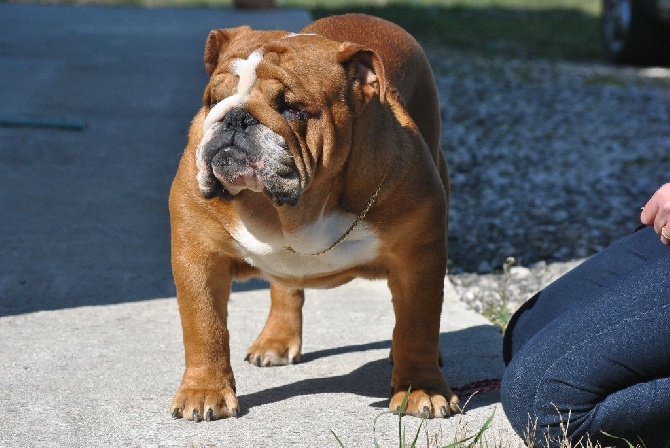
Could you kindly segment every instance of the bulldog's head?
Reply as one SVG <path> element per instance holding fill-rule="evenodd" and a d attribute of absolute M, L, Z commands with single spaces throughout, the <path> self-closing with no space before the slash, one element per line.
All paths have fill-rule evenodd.
<path fill-rule="evenodd" d="M 263 192 L 277 205 L 296 205 L 315 175 L 341 170 L 347 158 L 351 142 L 351 127 L 354 119 L 372 98 L 384 96 L 383 67 L 375 53 L 352 43 L 338 43 L 316 35 L 298 35 L 281 31 L 254 31 L 247 27 L 212 31 L 207 40 L 205 51 L 205 66 L 210 78 L 204 94 L 204 107 L 196 118 L 202 122 L 202 137 L 196 153 L 198 186 L 204 198 L 220 197 L 230 200 L 244 190 Z"/>

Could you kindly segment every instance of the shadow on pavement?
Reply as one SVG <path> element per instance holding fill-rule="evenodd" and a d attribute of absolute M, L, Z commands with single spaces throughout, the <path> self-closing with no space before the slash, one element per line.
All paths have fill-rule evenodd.
<path fill-rule="evenodd" d="M 392 364 L 389 358 L 385 356 L 381 359 L 369 362 L 347 374 L 333 377 L 309 379 L 245 395 L 238 396 L 244 413 L 251 408 L 285 400 L 299 396 L 324 393 L 346 393 L 382 399 L 370 405 L 376 408 L 385 409 L 388 405 Z M 497 350 L 493 360 L 489 359 L 482 366 L 482 359 L 475 357 L 480 343 L 485 344 L 489 348 L 498 346 L 491 343 L 493 326 L 481 325 L 450 332 L 441 333 L 440 342 L 445 363 L 443 373 L 452 387 L 479 380 L 500 378 L 502 374 L 502 354 Z M 391 349 L 391 340 L 385 340 L 371 343 L 346 346 L 304 354 L 301 363 L 312 362 L 327 357 L 368 350 Z M 472 410 L 501 401 L 498 391 L 472 397 L 466 410 Z M 454 369 L 449 363 L 458 360 L 458 368 Z M 465 404 L 469 397 L 462 397 L 460 403 Z M 498 345 L 502 344 L 502 338 L 498 332 Z M 290 376 L 290 366 L 286 374 Z"/>

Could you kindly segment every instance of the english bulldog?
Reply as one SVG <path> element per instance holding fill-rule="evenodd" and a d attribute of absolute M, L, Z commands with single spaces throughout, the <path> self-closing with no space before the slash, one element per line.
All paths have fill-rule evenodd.
<path fill-rule="evenodd" d="M 261 277 L 270 282 L 271 307 L 264 329 L 249 347 L 245 359 L 259 367 L 298 363 L 301 357 L 303 288 L 333 288 L 357 277 L 388 280 L 396 322 L 392 337 L 391 409 L 397 409 L 410 388 L 406 411 L 419 416 L 444 418 L 459 410 L 458 400 L 443 377 L 440 366 L 439 331 L 447 257 L 449 186 L 446 162 L 440 146 L 440 115 L 436 85 L 427 57 L 415 39 L 397 25 L 368 15 L 350 14 L 317 20 L 297 34 L 283 31 L 260 31 L 245 27 L 212 30 L 205 44 L 204 63 L 210 78 L 204 92 L 203 104 L 191 124 L 188 141 L 170 191 L 172 265 L 182 326 L 185 355 L 185 373 L 171 406 L 172 417 L 206 421 L 240 415 L 230 357 L 227 305 L 233 281 Z"/>

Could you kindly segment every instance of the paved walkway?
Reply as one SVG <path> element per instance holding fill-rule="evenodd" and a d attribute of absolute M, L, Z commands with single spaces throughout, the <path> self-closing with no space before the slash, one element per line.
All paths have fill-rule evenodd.
<path fill-rule="evenodd" d="M 299 29 L 311 20 L 306 12 L 294 10 L 254 13 L 213 9 L 144 9 L 16 5 L 0 3 L 0 175 L 3 185 L 0 194 L 0 318 L 0 446 L 78 447 L 155 446 L 288 447 L 338 446 L 332 429 L 347 447 L 372 446 L 375 435 L 382 446 L 397 446 L 397 421 L 390 415 L 381 416 L 373 433 L 373 419 L 386 409 L 391 368 L 387 358 L 393 321 L 388 291 L 383 283 L 358 281 L 331 291 L 307 291 L 303 363 L 294 366 L 260 369 L 243 362 L 246 347 L 261 329 L 269 304 L 268 292 L 260 282 L 238 286 L 230 304 L 231 349 L 243 413 L 240 418 L 201 424 L 171 419 L 168 408 L 183 371 L 181 333 L 170 270 L 167 193 L 182 150 L 189 122 L 198 105 L 206 79 L 202 63 L 203 43 L 209 29 L 247 24 L 260 28 Z M 446 361 L 444 371 L 453 386 L 501 375 L 500 333 L 482 317 L 465 308 L 447 282 L 441 341 Z M 501 446 L 519 446 L 500 410 L 498 393 L 473 398 L 465 415 L 427 423 L 425 436 L 445 444 L 477 430 L 494 409 L 497 417 L 486 439 Z M 419 425 L 419 419 L 405 419 L 409 431 Z"/>

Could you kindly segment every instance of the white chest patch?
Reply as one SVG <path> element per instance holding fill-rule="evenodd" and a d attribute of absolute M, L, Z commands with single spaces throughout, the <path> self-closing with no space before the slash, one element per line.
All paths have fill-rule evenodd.
<path fill-rule="evenodd" d="M 245 262 L 257 268 L 269 276 L 301 278 L 338 272 L 371 261 L 377 256 L 380 243 L 375 231 L 364 223 L 360 223 L 348 236 L 345 240 L 332 249 L 320 255 L 304 255 L 318 252 L 328 247 L 342 235 L 356 218 L 354 215 L 336 212 L 324 216 L 319 220 L 304 227 L 294 234 L 284 234 L 278 233 L 262 238 L 258 237 L 242 221 L 231 234 L 239 244 Z M 293 248 L 295 252 L 291 252 L 287 247 Z"/>

